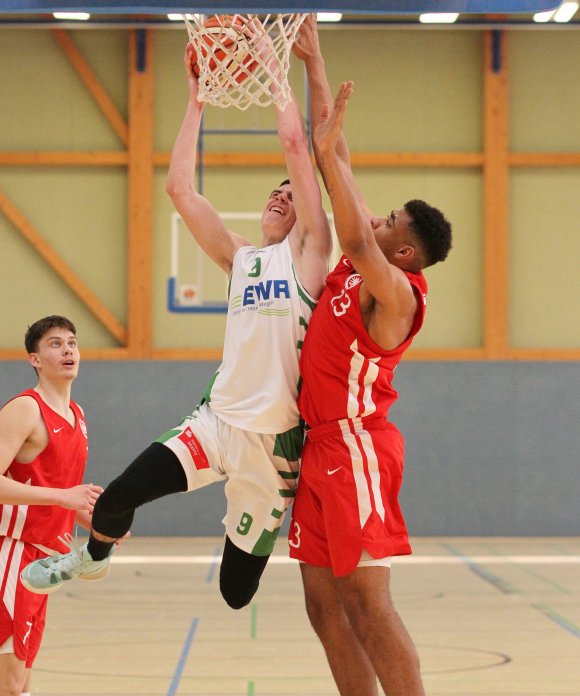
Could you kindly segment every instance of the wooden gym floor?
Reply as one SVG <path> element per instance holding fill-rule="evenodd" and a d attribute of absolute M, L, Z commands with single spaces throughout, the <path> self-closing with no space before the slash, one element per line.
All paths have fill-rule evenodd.
<path fill-rule="evenodd" d="M 286 558 L 286 540 L 280 540 L 253 604 L 236 613 L 222 602 L 217 584 L 221 538 L 133 538 L 116 554 L 110 576 L 101 582 L 73 582 L 50 597 L 45 639 L 33 674 L 32 693 L 45 696 L 325 696 L 337 693 L 321 648 L 305 616 L 298 566 Z M 393 562 L 392 587 L 396 604 L 419 650 L 428 696 L 580 696 L 580 538 L 421 538 L 413 540 L 414 556 Z"/>

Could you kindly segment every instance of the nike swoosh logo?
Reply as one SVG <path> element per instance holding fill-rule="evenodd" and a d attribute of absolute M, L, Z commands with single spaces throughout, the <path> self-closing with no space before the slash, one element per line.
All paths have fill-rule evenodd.
<path fill-rule="evenodd" d="M 61 428 L 56 429 L 58 428 L 53 428 L 53 433 L 55 433 L 55 434 L 59 432 L 63 429 L 65 428 L 63 427 L 59 427 Z"/>
<path fill-rule="evenodd" d="M 329 476 L 334 474 L 342 468 L 342 466 L 340 466 L 335 469 L 331 470 L 329 469 L 328 468 L 327 473 Z"/>

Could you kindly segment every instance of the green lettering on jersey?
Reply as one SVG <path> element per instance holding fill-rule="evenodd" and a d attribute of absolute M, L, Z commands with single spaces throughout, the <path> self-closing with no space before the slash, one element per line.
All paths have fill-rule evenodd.
<path fill-rule="evenodd" d="M 241 517 L 239 524 L 236 530 L 240 535 L 247 535 L 249 532 L 253 522 L 253 517 L 248 513 L 244 512 Z"/>
<path fill-rule="evenodd" d="M 258 256 L 258 258 L 256 258 L 255 263 L 250 272 L 249 274 L 248 272 L 248 277 L 259 277 L 261 272 L 261 260 Z"/>

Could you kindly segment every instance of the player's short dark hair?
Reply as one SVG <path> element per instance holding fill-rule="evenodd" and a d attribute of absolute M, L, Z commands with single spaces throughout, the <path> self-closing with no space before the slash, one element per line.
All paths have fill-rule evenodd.
<path fill-rule="evenodd" d="M 56 315 L 50 315 L 39 320 L 29 326 L 25 336 L 25 347 L 28 354 L 37 352 L 39 342 L 48 331 L 55 328 L 60 328 L 68 330 L 76 336 L 76 327 L 70 320 L 62 316 Z"/>
<path fill-rule="evenodd" d="M 412 219 L 410 226 L 417 237 L 426 255 L 426 266 L 432 265 L 446 258 L 452 246 L 452 227 L 441 211 L 421 200 L 413 199 L 404 204 L 404 208 Z"/>
<path fill-rule="evenodd" d="M 290 185 L 291 185 L 291 183 L 289 179 L 286 179 L 280 183 L 279 186 Z"/>

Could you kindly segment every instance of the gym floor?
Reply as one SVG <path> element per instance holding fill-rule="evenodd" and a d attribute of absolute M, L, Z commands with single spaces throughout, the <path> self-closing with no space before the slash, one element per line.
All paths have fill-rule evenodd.
<path fill-rule="evenodd" d="M 221 538 L 132 538 L 116 553 L 109 577 L 99 582 L 74 581 L 50 597 L 45 638 L 33 673 L 32 692 L 44 696 L 235 696 L 328 696 L 337 694 L 325 657 L 306 617 L 298 565 L 287 558 L 285 538 L 280 540 L 252 605 L 236 613 L 221 600 L 217 581 Z M 425 685 L 428 696 L 580 696 L 580 537 L 552 538 L 460 538 L 414 538 L 414 556 L 394 560 L 392 571 L 392 596 L 420 652 Z"/>

